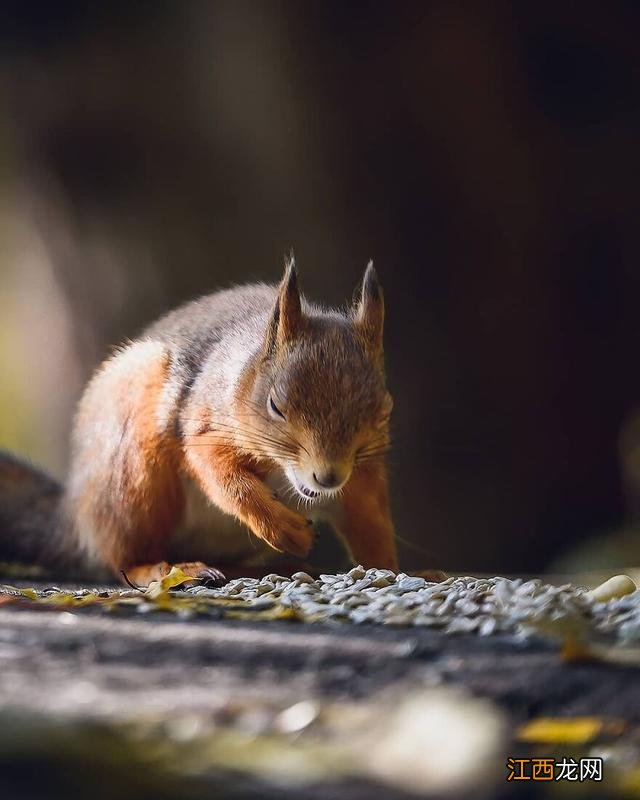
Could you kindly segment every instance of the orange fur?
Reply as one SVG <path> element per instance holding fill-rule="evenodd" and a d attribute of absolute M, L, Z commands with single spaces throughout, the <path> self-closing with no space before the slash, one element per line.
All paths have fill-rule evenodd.
<path fill-rule="evenodd" d="M 366 567 L 375 567 L 397 570 L 398 565 L 393 524 L 390 517 L 387 480 L 384 465 L 378 462 L 363 465 L 356 469 L 344 489 L 343 496 L 344 523 L 342 533 L 356 562 Z"/>
<path fill-rule="evenodd" d="M 209 499 L 225 512 L 233 515 L 244 524 L 257 536 L 265 541 L 276 550 L 288 552 L 301 557 L 307 556 L 313 541 L 313 531 L 308 521 L 301 515 L 289 509 L 273 497 L 251 463 L 251 459 L 228 444 L 212 445 L 205 447 L 194 447 L 187 451 L 187 465 Z"/>
<path fill-rule="evenodd" d="M 114 357 L 113 362 L 120 360 L 117 369 L 107 368 L 98 373 L 88 388 L 78 413 L 76 439 L 80 441 L 66 509 L 83 547 L 116 572 L 139 564 L 163 559 L 168 538 L 182 511 L 182 492 L 179 481 L 179 454 L 176 441 L 156 426 L 157 409 L 164 386 L 169 362 L 165 353 L 158 348 L 148 353 L 143 366 L 135 354 L 136 344 Z M 109 403 L 109 414 L 105 408 L 105 403 Z"/>

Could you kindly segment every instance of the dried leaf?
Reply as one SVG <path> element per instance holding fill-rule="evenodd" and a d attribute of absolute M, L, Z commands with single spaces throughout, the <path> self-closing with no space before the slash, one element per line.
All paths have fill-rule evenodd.
<path fill-rule="evenodd" d="M 11 586 L 7 586 L 2 589 L 6 591 L 11 595 L 18 597 L 24 597 L 28 599 L 35 600 L 39 599 L 39 594 L 35 589 L 25 588 L 16 588 Z"/>
<path fill-rule="evenodd" d="M 594 740 L 603 730 L 605 724 L 602 719 L 595 717 L 577 717 L 573 718 L 540 718 L 532 720 L 521 727 L 516 735 L 520 741 L 532 743 L 559 744 L 584 744 Z"/>
<path fill-rule="evenodd" d="M 145 593 L 145 597 L 158 601 L 168 597 L 169 590 L 190 581 L 194 581 L 194 578 L 186 574 L 179 568 L 174 566 L 167 575 L 163 577 L 160 581 L 154 581 L 150 583 Z"/>

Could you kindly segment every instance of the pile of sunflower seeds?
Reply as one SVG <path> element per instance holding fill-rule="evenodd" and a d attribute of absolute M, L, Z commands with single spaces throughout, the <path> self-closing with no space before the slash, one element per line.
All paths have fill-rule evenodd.
<path fill-rule="evenodd" d="M 343 574 L 325 574 L 316 579 L 301 571 L 288 577 L 272 574 L 260 579 L 235 579 L 218 590 L 201 587 L 187 588 L 186 593 L 212 598 L 237 601 L 256 611 L 277 607 L 291 610 L 303 621 L 341 621 L 359 624 L 374 623 L 397 626 L 424 626 L 448 633 L 473 633 L 484 636 L 500 633 L 516 634 L 525 637 L 537 632 L 551 632 L 559 635 L 582 634 L 588 631 L 611 634 L 624 641 L 640 641 L 640 590 L 605 602 L 596 602 L 585 589 L 571 585 L 552 586 L 539 579 L 451 577 L 439 583 L 429 582 L 422 578 L 380 569 L 368 569 L 358 566 Z"/>

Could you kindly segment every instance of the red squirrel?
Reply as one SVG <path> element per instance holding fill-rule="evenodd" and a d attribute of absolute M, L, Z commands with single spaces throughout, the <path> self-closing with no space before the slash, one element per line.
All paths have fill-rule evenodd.
<path fill-rule="evenodd" d="M 394 529 L 390 514 L 385 464 L 392 400 L 386 387 L 383 351 L 384 297 L 372 263 L 367 266 L 355 303 L 345 312 L 323 308 L 307 301 L 300 293 L 293 256 L 287 262 L 280 285 L 254 284 L 223 290 L 181 306 L 147 328 L 140 337 L 118 348 L 98 369 L 84 391 L 75 420 L 69 477 L 65 488 L 9 454 L 0 454 L 0 560 L 10 557 L 47 564 L 66 562 L 108 569 L 143 586 L 167 573 L 174 563 L 193 578 L 221 579 L 229 565 L 246 569 L 267 551 L 278 551 L 303 559 L 315 540 L 311 519 L 328 519 L 343 538 L 355 564 L 397 570 Z"/>

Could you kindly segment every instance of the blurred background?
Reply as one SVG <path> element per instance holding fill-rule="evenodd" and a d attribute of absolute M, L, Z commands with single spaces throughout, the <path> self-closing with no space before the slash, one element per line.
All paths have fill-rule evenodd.
<path fill-rule="evenodd" d="M 418 563 L 471 572 L 531 572 L 571 564 L 585 568 L 640 563 L 640 431 L 638 182 L 640 117 L 640 7 L 634 2 L 274 2 L 60 2 L 5 2 L 0 34 L 0 443 L 64 476 L 72 410 L 87 377 L 112 346 L 178 303 L 232 282 L 279 278 L 284 251 L 294 246 L 305 292 L 330 304 L 349 298 L 369 257 L 374 258 L 386 291 L 388 315 L 385 345 L 394 400 L 393 501 L 405 569 Z"/>

